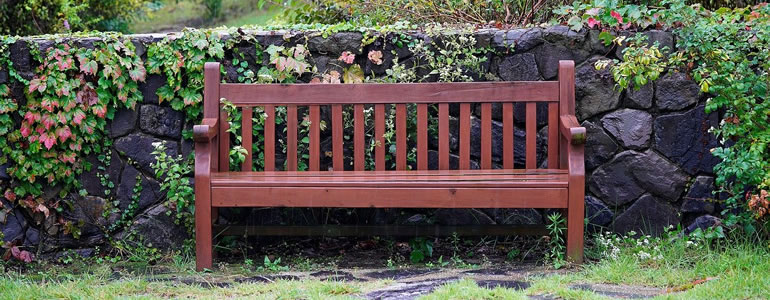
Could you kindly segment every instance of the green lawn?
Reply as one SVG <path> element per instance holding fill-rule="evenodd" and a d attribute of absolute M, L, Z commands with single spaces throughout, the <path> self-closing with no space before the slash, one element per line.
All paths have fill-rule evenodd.
<path fill-rule="evenodd" d="M 261 10 L 257 6 L 256 1 L 244 0 L 222 0 L 222 16 L 213 20 L 206 19 L 206 9 L 199 1 L 185 0 L 165 0 L 158 10 L 149 12 L 147 17 L 131 24 L 130 30 L 135 33 L 145 33 L 178 31 L 186 27 L 207 28 L 222 26 L 264 25 L 269 23 L 272 18 L 280 12 L 280 6 L 265 7 Z"/>
<path fill-rule="evenodd" d="M 565 271 L 528 277 L 531 287 L 520 291 L 503 288 L 488 289 L 479 287 L 469 278 L 441 286 L 430 294 L 424 295 L 423 299 L 524 299 L 532 295 L 548 295 L 568 299 L 601 299 L 605 297 L 590 291 L 569 288 L 574 284 L 593 283 L 620 284 L 663 288 L 670 291 L 656 298 L 663 299 L 767 299 L 770 283 L 770 249 L 766 241 L 761 242 L 741 240 L 691 241 L 679 239 L 639 239 L 606 237 L 605 244 L 599 242 L 587 252 L 590 257 L 603 258 Z M 354 281 L 280 280 L 270 283 L 239 283 L 232 278 L 262 274 L 273 274 L 263 269 L 255 268 L 249 262 L 245 265 L 222 265 L 212 272 L 204 273 L 193 272 L 193 259 L 176 256 L 164 264 L 153 266 L 143 272 L 124 272 L 126 263 L 100 264 L 92 260 L 74 262 L 66 266 L 41 264 L 23 272 L 7 272 L 0 276 L 0 299 L 61 298 L 75 299 L 94 298 L 104 299 L 123 298 L 190 298 L 213 299 L 227 298 L 286 299 L 345 299 L 358 298 L 394 283 L 389 280 Z M 230 282 L 228 286 L 207 288 L 199 286 L 211 282 Z M 172 280 L 166 281 L 161 278 L 183 278 L 196 282 L 192 284 Z M 289 265 L 292 270 L 307 268 Z M 148 282 L 148 276 L 156 279 Z"/>

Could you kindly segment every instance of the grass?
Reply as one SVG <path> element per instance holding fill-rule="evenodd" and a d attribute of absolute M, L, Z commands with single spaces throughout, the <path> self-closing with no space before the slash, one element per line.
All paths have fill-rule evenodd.
<path fill-rule="evenodd" d="M 638 238 L 606 236 L 597 238 L 596 246 L 588 250 L 589 256 L 599 259 L 567 272 L 527 278 L 531 285 L 528 289 L 520 291 L 503 288 L 488 289 L 480 287 L 471 279 L 465 279 L 441 286 L 421 299 L 524 299 L 532 295 L 548 295 L 566 299 L 601 299 L 606 298 L 591 291 L 571 289 L 572 284 L 599 283 L 656 287 L 671 291 L 656 298 L 665 299 L 764 299 L 770 289 L 770 250 L 766 241 L 759 242 L 745 238 L 729 239 L 672 239 L 673 234 L 663 238 Z M 0 276 L 0 299 L 55 298 L 190 298 L 213 299 L 225 298 L 288 299 L 343 299 L 358 298 L 392 283 L 388 280 L 373 280 L 365 282 L 345 282 L 310 280 L 279 280 L 269 283 L 238 283 L 231 280 L 236 277 L 255 276 L 254 268 L 232 265 L 220 267 L 214 273 L 198 273 L 193 271 L 192 258 L 176 258 L 166 264 L 150 267 L 143 272 L 129 271 L 127 263 L 101 265 L 86 261 L 76 262 L 68 266 L 40 264 L 35 271 L 8 272 Z M 313 263 L 296 260 L 291 270 L 306 269 Z M 228 287 L 203 288 L 210 282 L 231 282 Z M 200 284 L 181 283 L 177 280 L 161 280 L 164 278 L 185 278 Z M 153 276 L 156 280 L 148 281 L 146 274 L 163 273 Z M 116 269 L 123 275 L 116 278 Z M 695 281 L 709 279 L 702 283 Z"/>
<path fill-rule="evenodd" d="M 225 26 L 262 25 L 268 24 L 272 18 L 280 12 L 280 6 L 273 6 L 260 9 L 256 6 L 256 1 L 244 0 L 223 0 L 221 17 L 213 20 L 206 19 L 206 9 L 199 1 L 185 0 L 164 0 L 162 5 L 157 11 L 150 11 L 145 18 L 131 24 L 130 30 L 135 33 L 145 33 L 178 31 L 186 27 L 193 27 L 200 28 Z"/>

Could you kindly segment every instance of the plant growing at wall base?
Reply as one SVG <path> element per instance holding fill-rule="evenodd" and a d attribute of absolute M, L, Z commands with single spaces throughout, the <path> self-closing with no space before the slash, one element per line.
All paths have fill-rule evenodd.
<path fill-rule="evenodd" d="M 157 178 L 161 178 L 160 189 L 166 193 L 166 201 L 165 205 L 174 211 L 175 222 L 185 227 L 189 233 L 193 233 L 194 229 L 194 204 L 195 196 L 194 189 L 187 175 L 193 173 L 193 165 L 191 161 L 182 157 L 182 155 L 173 156 L 167 155 L 165 142 L 157 142 L 153 144 L 154 149 L 151 155 L 155 156 L 157 162 L 150 164 Z"/>
<path fill-rule="evenodd" d="M 546 227 L 549 233 L 548 238 L 548 244 L 549 250 L 546 254 L 546 259 L 555 269 L 559 269 L 566 264 L 565 255 L 566 248 L 564 239 L 566 228 L 566 219 L 559 213 L 555 213 L 548 215 L 549 224 Z"/>

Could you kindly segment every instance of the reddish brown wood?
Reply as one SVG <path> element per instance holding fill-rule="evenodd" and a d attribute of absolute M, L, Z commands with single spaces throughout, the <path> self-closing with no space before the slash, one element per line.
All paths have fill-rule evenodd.
<path fill-rule="evenodd" d="M 365 126 L 366 122 L 364 112 L 364 105 L 360 104 L 356 104 L 354 107 L 354 170 L 359 171 L 363 171 L 365 167 L 364 160 L 365 162 L 365 140 L 364 142 Z"/>
<path fill-rule="evenodd" d="M 558 103 L 548 103 L 548 140 L 547 144 L 548 150 L 547 154 L 548 168 L 559 168 L 559 120 Z"/>
<path fill-rule="evenodd" d="M 291 171 L 296 171 L 298 166 L 297 165 L 297 147 L 298 143 L 297 132 L 298 119 L 297 112 L 297 105 L 288 105 L 287 108 L 287 165 L 286 170 Z"/>
<path fill-rule="evenodd" d="M 574 61 L 559 61 L 558 79 L 559 89 L 559 107 L 560 115 L 575 115 L 575 86 Z M 560 168 L 564 169 L 568 168 L 568 159 L 566 153 L 567 143 L 566 139 L 562 137 L 560 140 Z"/>
<path fill-rule="evenodd" d="M 204 86 L 204 121 L 193 128 L 196 145 L 196 269 L 210 268 L 212 264 L 212 223 L 217 207 L 239 207 L 243 206 L 429 208 L 562 208 L 566 210 L 568 228 L 566 242 L 568 259 L 577 262 L 582 262 L 585 182 L 584 156 L 585 128 L 580 127 L 574 115 L 574 63 L 561 61 L 559 68 L 559 80 L 548 82 L 446 83 L 341 85 L 255 85 L 221 84 L 218 63 L 206 64 Z M 287 105 L 287 171 L 275 171 L 267 167 L 265 172 L 228 172 L 230 144 L 225 112 L 220 112 L 219 99 L 223 97 L 244 108 L 243 131 L 250 132 L 252 108 L 246 106 L 264 105 L 268 120 L 265 125 L 265 134 L 274 138 L 275 105 Z M 513 169 L 513 102 L 526 101 L 526 169 Z M 297 104 L 310 106 L 310 171 L 297 172 Z M 318 105 L 332 105 L 333 171 L 320 171 L 320 109 Z M 503 169 L 492 170 L 491 102 L 503 102 Z M 548 141 L 548 169 L 537 169 L 536 158 L 537 125 L 536 110 L 538 102 L 548 102 Z M 343 151 L 342 104 L 354 104 L 354 171 L 343 171 Z M 386 104 L 396 104 L 396 171 L 385 171 L 384 143 Z M 418 171 L 406 171 L 407 136 L 406 131 L 406 103 L 417 103 L 417 141 Z M 460 170 L 449 170 L 449 103 L 460 103 Z M 428 103 L 438 103 L 439 147 L 439 170 L 428 170 Z M 481 103 L 481 170 L 470 170 L 470 155 L 471 103 Z M 364 171 L 365 104 L 374 104 L 375 171 Z M 243 136 L 243 142 L 248 145 L 250 137 Z M 555 169 L 557 160 L 561 169 Z M 266 165 L 268 153 L 266 144 Z"/>
<path fill-rule="evenodd" d="M 417 170 L 427 170 L 428 166 L 428 156 L 427 152 L 428 146 L 427 133 L 428 115 L 427 104 L 421 104 L 423 103 L 417 105 Z"/>
<path fill-rule="evenodd" d="M 459 148 L 459 170 L 470 170 L 470 119 L 471 121 L 470 112 L 470 103 L 460 103 L 459 130 Z"/>
<path fill-rule="evenodd" d="M 537 129 L 536 106 L 536 102 L 528 102 L 526 105 L 526 118 L 525 122 L 526 138 L 526 168 L 531 169 L 537 168 L 536 147 Z"/>
<path fill-rule="evenodd" d="M 514 122 L 513 103 L 502 103 L 503 133 L 503 168 L 508 169 L 514 169 Z"/>
<path fill-rule="evenodd" d="M 309 106 L 310 114 L 309 151 L 309 170 L 314 171 L 319 171 L 320 155 L 320 107 L 316 105 Z"/>
<path fill-rule="evenodd" d="M 375 148 L 375 170 L 380 171 L 385 170 L 386 165 L 385 156 L 385 142 L 384 138 L 385 132 L 385 104 L 375 104 L 375 133 L 374 138 L 376 143 Z"/>
<path fill-rule="evenodd" d="M 332 105 L 332 124 L 333 128 L 332 132 L 333 148 L 332 156 L 333 160 L 333 171 L 340 171 L 344 170 L 344 165 L 343 160 L 344 156 L 343 147 L 344 143 L 343 140 L 343 131 L 344 127 L 342 109 L 342 105 Z"/>
<path fill-rule="evenodd" d="M 275 130 L 276 122 L 275 105 L 265 105 L 264 109 L 266 117 L 264 125 L 264 171 L 273 171 L 275 168 Z"/>
<path fill-rule="evenodd" d="M 407 118 L 407 110 L 405 104 L 396 104 L 396 170 L 407 170 L 407 140 L 408 136 L 406 120 Z"/>
<path fill-rule="evenodd" d="M 548 230 L 543 225 L 519 225 L 515 226 L 507 225 L 403 225 L 322 225 L 305 226 L 279 225 L 241 226 L 240 225 L 225 225 L 213 226 L 218 235 L 227 236 L 353 236 L 410 236 L 414 237 L 437 236 L 495 236 L 527 235 L 542 236 L 548 235 Z"/>
<path fill-rule="evenodd" d="M 492 168 L 491 163 L 492 154 L 491 153 L 491 148 L 492 144 L 491 137 L 491 103 L 482 103 L 481 106 L 481 169 L 488 169 Z"/>
<path fill-rule="evenodd" d="M 329 187 L 213 187 L 212 192 L 212 205 L 219 207 L 307 207 L 394 208 L 567 208 L 567 189 L 563 188 L 402 188 L 363 188 Z"/>
<path fill-rule="evenodd" d="M 247 153 L 245 158 L 241 165 L 241 171 L 252 171 L 252 156 L 253 152 L 252 135 L 252 125 L 253 108 L 249 107 L 243 107 L 242 110 L 241 127 L 241 131 L 242 147 L 246 149 Z"/>
<path fill-rule="evenodd" d="M 438 162 L 440 170 L 449 170 L 449 103 L 440 103 L 439 106 L 439 160 Z"/>
<path fill-rule="evenodd" d="M 315 105 L 342 104 L 381 104 L 404 103 L 446 103 L 475 102 L 558 101 L 558 83 L 551 81 L 535 81 L 531 82 L 483 82 L 461 83 L 410 83 L 388 84 L 294 84 L 288 85 L 266 84 L 221 84 L 221 96 L 237 106 L 252 106 L 262 104 L 282 104 Z"/>
<path fill-rule="evenodd" d="M 221 120 L 219 128 L 219 132 L 218 136 L 219 142 L 219 171 L 229 171 L 229 161 L 230 139 L 230 133 L 226 132 L 229 128 L 228 115 L 227 111 L 221 110 L 219 119 Z"/>

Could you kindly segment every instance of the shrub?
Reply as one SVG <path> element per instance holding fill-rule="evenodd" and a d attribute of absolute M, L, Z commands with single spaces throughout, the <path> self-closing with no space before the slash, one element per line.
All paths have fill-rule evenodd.
<path fill-rule="evenodd" d="M 5 0 L 0 6 L 0 34 L 15 35 L 36 35 L 63 32 L 93 30 L 127 32 L 129 22 L 134 21 L 137 11 L 141 10 L 145 4 L 154 0 L 49 0 L 45 1 L 35 0 Z"/>

